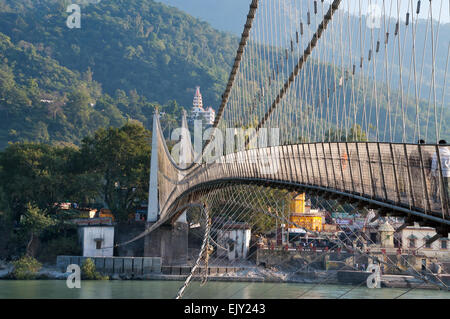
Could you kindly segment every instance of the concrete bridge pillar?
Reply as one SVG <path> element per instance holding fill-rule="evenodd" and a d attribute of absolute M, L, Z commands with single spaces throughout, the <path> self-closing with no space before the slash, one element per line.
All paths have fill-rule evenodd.
<path fill-rule="evenodd" d="M 150 171 L 148 204 L 147 222 L 152 223 L 157 221 L 159 217 L 159 209 L 158 186 L 158 133 L 157 122 L 158 114 L 156 111 L 153 118 L 152 145 Z"/>
<path fill-rule="evenodd" d="M 144 252 L 144 257 L 162 257 L 162 265 L 171 265 L 178 266 L 187 264 L 188 250 L 188 236 L 189 224 L 179 219 L 175 223 L 167 225 L 163 225 L 158 228 L 145 237 Z M 149 224 L 150 227 L 153 224 Z"/>

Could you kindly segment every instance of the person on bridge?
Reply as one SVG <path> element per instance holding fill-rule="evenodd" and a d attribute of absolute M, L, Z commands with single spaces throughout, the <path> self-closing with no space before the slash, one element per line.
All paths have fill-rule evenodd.
<path fill-rule="evenodd" d="M 450 150 L 445 140 L 439 140 L 439 149 L 440 167 L 442 174 L 443 192 L 444 198 L 442 199 L 444 202 L 444 207 L 448 210 L 448 205 L 450 201 L 450 194 L 449 190 L 450 186 Z M 438 158 L 437 153 L 434 153 L 432 161 L 432 173 L 435 177 L 438 182 L 439 180 L 439 171 Z"/>

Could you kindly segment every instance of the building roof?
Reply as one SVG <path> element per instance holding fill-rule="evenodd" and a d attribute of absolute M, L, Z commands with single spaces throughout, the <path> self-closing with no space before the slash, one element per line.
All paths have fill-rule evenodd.
<path fill-rule="evenodd" d="M 249 225 L 245 223 L 238 223 L 230 224 L 232 223 L 227 223 L 222 226 L 222 230 L 231 230 L 242 229 L 244 230 L 251 229 L 250 225 Z"/>
<path fill-rule="evenodd" d="M 215 222 L 216 223 L 215 228 L 221 228 L 222 230 L 241 229 L 251 229 L 250 225 L 248 223 L 242 222 L 238 222 L 228 221 L 223 219 L 219 217 L 219 218 L 216 219 Z"/>
<path fill-rule="evenodd" d="M 72 222 L 81 227 L 92 226 L 113 226 L 112 218 L 108 217 L 102 217 L 98 218 L 92 218 L 74 219 Z"/>

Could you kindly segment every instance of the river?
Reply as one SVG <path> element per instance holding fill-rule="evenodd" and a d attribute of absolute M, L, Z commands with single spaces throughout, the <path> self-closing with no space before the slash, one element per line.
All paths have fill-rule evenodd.
<path fill-rule="evenodd" d="M 177 281 L 82 281 L 80 289 L 68 289 L 64 280 L 50 280 L 28 281 L 0 280 L 0 299 L 11 298 L 27 299 L 32 298 L 81 299 L 107 299 L 112 298 L 116 299 L 129 298 L 134 299 L 173 298 L 176 294 L 182 283 Z M 285 299 L 305 298 L 326 299 L 330 298 L 371 299 L 392 299 L 405 293 L 408 289 L 394 289 L 390 288 L 370 289 L 363 287 L 357 287 L 337 285 L 325 285 L 278 283 L 252 283 L 230 282 L 207 282 L 202 288 L 198 282 L 193 282 L 186 292 L 184 298 L 202 299 L 217 298 L 249 299 L 253 298 L 268 299 L 274 298 Z M 450 299 L 450 292 L 435 290 L 414 289 L 399 298 Z"/>

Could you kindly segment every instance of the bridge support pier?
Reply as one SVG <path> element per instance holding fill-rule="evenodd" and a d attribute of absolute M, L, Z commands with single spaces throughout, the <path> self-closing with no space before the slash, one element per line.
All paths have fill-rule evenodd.
<path fill-rule="evenodd" d="M 162 257 L 162 265 L 180 266 L 187 264 L 188 250 L 188 235 L 189 225 L 181 220 L 168 225 L 163 225 L 153 231 L 145 237 L 144 250 L 144 257 Z M 152 223 L 147 226 L 150 227 Z"/>

